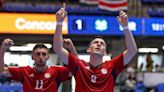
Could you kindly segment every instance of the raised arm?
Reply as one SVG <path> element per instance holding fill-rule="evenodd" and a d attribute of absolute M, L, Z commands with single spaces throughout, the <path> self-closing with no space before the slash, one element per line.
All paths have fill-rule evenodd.
<path fill-rule="evenodd" d="M 67 65 L 68 63 L 68 51 L 67 50 L 63 48 L 63 43 L 62 28 L 62 24 L 64 20 L 67 15 L 67 12 L 65 10 L 65 3 L 63 6 L 63 8 L 61 8 L 58 12 L 57 10 L 56 17 L 57 22 L 56 25 L 56 30 L 54 34 L 53 41 L 53 49 L 60 58 L 63 63 Z"/>
<path fill-rule="evenodd" d="M 70 52 L 71 53 L 75 55 L 76 56 L 78 56 L 76 49 L 71 39 L 67 38 L 68 39 L 64 39 L 64 45 L 63 43 L 64 47 L 64 48 L 68 49 Z"/>
<path fill-rule="evenodd" d="M 131 32 L 128 27 L 128 17 L 126 13 L 122 11 L 121 10 L 119 16 L 117 16 L 117 19 L 119 23 L 123 28 L 123 30 L 125 37 L 126 48 L 127 48 L 124 52 L 124 65 L 128 64 L 135 55 L 136 55 L 137 51 L 137 47 L 133 36 Z"/>
<path fill-rule="evenodd" d="M 4 54 L 7 49 L 13 45 L 14 45 L 14 44 L 13 40 L 9 39 L 5 39 L 2 43 L 0 49 L 0 74 L 4 74 L 8 76 L 11 76 L 9 70 L 8 72 L 8 68 L 6 66 L 5 68 L 4 61 Z"/>

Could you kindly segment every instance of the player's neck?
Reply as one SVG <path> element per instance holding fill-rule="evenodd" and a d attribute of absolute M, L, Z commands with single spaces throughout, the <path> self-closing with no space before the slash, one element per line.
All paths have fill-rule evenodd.
<path fill-rule="evenodd" d="M 45 70 L 49 67 L 47 66 L 46 66 L 42 68 L 38 68 L 34 67 L 34 71 L 37 73 L 41 73 L 45 71 L 47 71 Z"/>
<path fill-rule="evenodd" d="M 94 67 L 101 65 L 103 62 L 103 57 L 99 55 L 91 55 L 90 58 L 90 63 L 89 61 L 90 65 L 92 65 Z"/>

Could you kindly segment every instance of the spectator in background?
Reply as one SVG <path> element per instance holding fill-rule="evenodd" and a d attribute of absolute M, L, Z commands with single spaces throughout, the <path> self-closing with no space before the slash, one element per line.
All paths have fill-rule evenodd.
<path fill-rule="evenodd" d="M 142 62 L 140 66 L 138 69 L 139 71 L 137 72 L 142 72 L 143 70 L 143 68 L 144 64 Z"/>
<path fill-rule="evenodd" d="M 162 62 L 161 66 L 164 72 L 164 49 L 162 52 Z"/>
<path fill-rule="evenodd" d="M 146 65 L 144 66 L 144 63 L 141 63 L 141 65 L 140 65 L 140 69 L 139 69 L 140 71 L 153 72 L 153 61 L 151 56 L 151 53 L 149 53 L 147 54 L 145 62 L 146 61 Z M 145 69 L 143 69 L 145 67 Z M 145 69 L 147 69 L 145 70 Z"/>
<path fill-rule="evenodd" d="M 153 61 L 151 56 L 151 52 L 150 54 L 149 52 L 146 58 L 146 63 L 147 61 L 146 68 L 147 73 L 148 72 L 152 72 L 153 70 Z"/>
<path fill-rule="evenodd" d="M 129 73 L 128 77 L 125 82 L 126 90 L 126 92 L 134 92 L 136 84 L 136 75 L 133 73 Z"/>
<path fill-rule="evenodd" d="M 127 69 L 126 73 L 125 71 L 126 75 L 126 79 L 124 79 L 125 83 L 121 86 L 124 86 L 124 92 L 134 92 L 136 84 L 136 62 L 132 62 Z M 121 92 L 122 92 L 122 91 L 121 90 Z"/>

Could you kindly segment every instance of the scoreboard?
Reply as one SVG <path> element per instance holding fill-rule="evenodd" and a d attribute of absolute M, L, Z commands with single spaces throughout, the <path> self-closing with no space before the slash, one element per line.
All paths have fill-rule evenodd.
<path fill-rule="evenodd" d="M 151 36 L 164 36 L 164 18 L 145 18 L 144 23 L 145 21 L 145 30 L 144 35 Z"/>
<path fill-rule="evenodd" d="M 69 34 L 87 35 L 89 34 L 90 35 L 97 35 L 95 34 L 104 35 L 122 35 L 123 33 L 122 27 L 119 25 L 116 19 L 116 17 L 102 16 L 68 16 L 68 30 Z M 142 35 L 142 19 L 136 18 L 130 18 L 129 21 L 129 26 L 130 30 L 134 33 L 132 34 L 138 35 Z"/>
<path fill-rule="evenodd" d="M 55 15 L 53 14 L 49 14 L 21 13 L 0 13 L 0 34 L 54 34 L 54 32 L 56 28 L 56 22 Z M 119 24 L 116 19 L 116 15 L 115 17 L 107 16 L 81 15 L 68 15 L 64 21 L 63 24 L 63 28 L 62 33 L 66 35 L 108 35 L 119 36 L 123 35 L 123 30 L 121 26 Z M 131 32 L 132 30 L 133 35 L 140 36 L 164 36 L 164 18 L 137 18 L 129 17 L 129 21 L 128 25 Z"/>

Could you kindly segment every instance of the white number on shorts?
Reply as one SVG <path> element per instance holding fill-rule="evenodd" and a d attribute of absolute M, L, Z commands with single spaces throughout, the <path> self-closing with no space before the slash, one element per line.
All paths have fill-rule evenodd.
<path fill-rule="evenodd" d="M 36 80 L 36 85 L 35 89 L 42 89 L 43 87 L 43 80 Z"/>
<path fill-rule="evenodd" d="M 96 83 L 97 76 L 95 75 L 91 75 L 91 82 Z"/>

